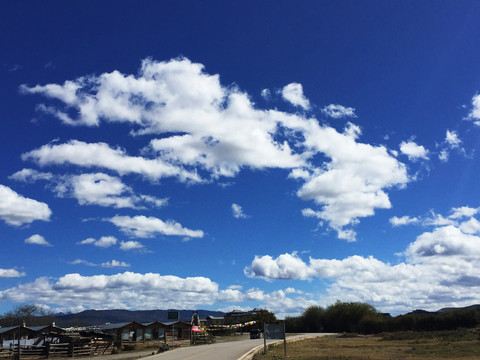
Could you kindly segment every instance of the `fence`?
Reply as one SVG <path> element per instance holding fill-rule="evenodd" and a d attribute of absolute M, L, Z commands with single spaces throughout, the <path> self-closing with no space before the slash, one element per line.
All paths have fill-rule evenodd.
<path fill-rule="evenodd" d="M 112 342 L 107 340 L 99 339 L 92 339 L 91 343 L 65 343 L 53 344 L 49 343 L 44 346 L 20 347 L 20 358 L 27 358 L 31 359 L 42 358 L 80 357 L 86 357 L 111 354 L 113 350 Z M 0 348 L 0 360 L 7 360 L 18 359 L 18 345 L 9 349 Z"/>

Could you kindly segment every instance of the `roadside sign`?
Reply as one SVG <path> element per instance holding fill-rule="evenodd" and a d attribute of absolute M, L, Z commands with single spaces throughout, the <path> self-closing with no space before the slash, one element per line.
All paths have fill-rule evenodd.
<path fill-rule="evenodd" d="M 284 325 L 282 324 L 265 324 L 264 333 L 264 334 L 265 339 L 283 339 L 285 338 L 284 329 Z"/>
<path fill-rule="evenodd" d="M 177 311 L 170 311 L 172 312 L 168 312 L 168 320 L 178 320 L 179 318 L 179 312 Z"/>
<path fill-rule="evenodd" d="M 281 324 L 264 324 L 264 353 L 265 355 L 267 351 L 266 340 L 269 339 L 283 339 L 284 341 L 284 355 L 286 356 L 287 351 L 286 346 L 285 324 L 283 321 Z"/>

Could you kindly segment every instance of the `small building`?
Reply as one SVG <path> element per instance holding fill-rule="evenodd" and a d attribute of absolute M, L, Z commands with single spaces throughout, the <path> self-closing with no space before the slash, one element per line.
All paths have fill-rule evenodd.
<path fill-rule="evenodd" d="M 156 321 L 148 323 L 141 323 L 135 321 L 131 322 L 112 324 L 108 324 L 98 329 L 105 334 L 113 336 L 115 346 L 121 347 L 125 345 L 132 345 L 141 342 L 143 343 L 151 341 L 165 341 L 165 337 L 167 325 Z"/>
<path fill-rule="evenodd" d="M 220 325 L 224 325 L 225 318 L 222 316 L 208 316 L 206 319 L 206 324 L 207 326 Z"/>
<path fill-rule="evenodd" d="M 55 323 L 50 325 L 36 326 L 28 327 L 24 325 L 11 327 L 0 327 L 0 345 L 5 348 L 17 346 L 19 344 L 22 346 L 41 346 L 47 339 L 51 342 L 61 334 L 65 333 L 65 330 L 55 326 Z"/>
<path fill-rule="evenodd" d="M 137 322 L 133 321 L 133 322 L 118 323 L 112 324 L 108 324 L 98 329 L 104 333 L 112 336 L 114 341 L 115 346 L 119 346 L 120 347 L 126 343 L 130 343 L 139 341 L 143 341 L 144 337 L 144 332 L 145 326 Z"/>
<path fill-rule="evenodd" d="M 149 341 L 165 341 L 166 337 L 166 331 L 167 325 L 164 324 L 157 321 L 153 321 L 155 322 L 147 323 L 142 323 L 145 329 L 144 336 L 144 341 L 148 342 Z"/>
<path fill-rule="evenodd" d="M 170 339 L 172 337 L 176 339 L 190 339 L 192 326 L 191 324 L 183 321 L 176 321 L 172 322 L 167 322 L 163 323 L 166 327 L 167 335 Z"/>

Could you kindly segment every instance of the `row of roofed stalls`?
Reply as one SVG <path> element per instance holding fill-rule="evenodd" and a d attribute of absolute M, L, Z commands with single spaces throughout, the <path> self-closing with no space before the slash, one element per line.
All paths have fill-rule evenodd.
<path fill-rule="evenodd" d="M 193 314 L 191 322 L 182 321 L 141 323 L 136 321 L 98 326 L 73 328 L 64 329 L 53 324 L 44 326 L 30 326 L 0 327 L 0 360 L 31 358 L 94 356 L 112 354 L 116 349 L 127 350 L 143 347 L 158 347 L 158 351 L 164 351 L 170 346 L 192 345 L 213 342 L 213 335 L 231 335 L 237 332 L 250 331 L 255 325 L 256 321 L 250 319 L 257 314 L 253 311 L 249 312 L 234 312 L 228 313 L 226 318 L 211 316 L 201 320 L 197 314 Z"/>
<path fill-rule="evenodd" d="M 166 350 L 167 344 L 175 346 L 192 343 L 194 338 L 199 336 L 192 336 L 192 325 L 186 322 L 178 321 L 166 323 L 157 322 L 141 323 L 133 321 L 128 323 L 114 324 L 109 324 L 101 326 L 63 329 L 52 324 L 45 326 L 35 326 L 29 327 L 24 325 L 12 327 L 0 327 L 0 360 L 31 358 L 47 358 L 110 355 L 115 349 L 130 350 L 135 349 L 137 345 L 152 346 L 158 346 L 159 349 Z"/>

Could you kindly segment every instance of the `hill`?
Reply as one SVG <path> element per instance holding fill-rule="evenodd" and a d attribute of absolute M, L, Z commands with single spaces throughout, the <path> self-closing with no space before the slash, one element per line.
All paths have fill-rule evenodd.
<path fill-rule="evenodd" d="M 152 321 L 168 322 L 168 312 L 175 311 L 179 311 L 179 320 L 190 322 L 193 313 L 197 312 L 200 317 L 215 316 L 223 316 L 225 313 L 217 311 L 201 310 L 178 310 L 174 309 L 162 310 L 135 310 L 137 311 L 123 310 L 86 310 L 79 313 L 71 314 L 57 314 L 53 315 L 57 326 L 64 327 L 79 326 L 98 325 L 106 323 L 118 323 L 135 321 L 140 322 L 154 322 Z"/>

